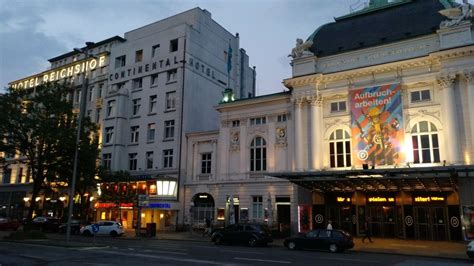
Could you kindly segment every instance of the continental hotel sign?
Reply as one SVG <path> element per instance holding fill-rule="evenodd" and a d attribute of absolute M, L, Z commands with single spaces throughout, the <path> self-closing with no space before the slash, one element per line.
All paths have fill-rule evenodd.
<path fill-rule="evenodd" d="M 89 71 L 105 66 L 107 61 L 107 55 L 100 55 L 96 58 L 90 58 L 86 60 L 77 61 L 72 63 L 55 69 L 49 70 L 33 76 L 17 81 L 12 82 L 9 84 L 12 88 L 19 89 L 26 89 L 35 87 L 43 83 L 52 82 L 71 77 L 74 75 L 80 74 Z"/>

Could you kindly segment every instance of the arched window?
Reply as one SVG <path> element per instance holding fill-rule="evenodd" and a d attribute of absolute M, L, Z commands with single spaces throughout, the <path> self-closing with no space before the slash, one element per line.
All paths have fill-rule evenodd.
<path fill-rule="evenodd" d="M 250 171 L 266 171 L 266 141 L 261 137 L 257 137 L 252 140 L 250 147 Z"/>
<path fill-rule="evenodd" d="M 427 121 L 422 121 L 415 125 L 412 129 L 411 134 L 412 132 L 413 153 L 414 163 L 431 163 L 440 162 L 439 147 L 438 134 L 436 126 L 432 123 Z"/>
<path fill-rule="evenodd" d="M 351 150 L 350 137 L 347 131 L 340 129 L 335 130 L 330 136 L 329 141 L 330 161 L 330 165 L 332 168 L 343 167 L 347 167 L 351 166 Z"/>

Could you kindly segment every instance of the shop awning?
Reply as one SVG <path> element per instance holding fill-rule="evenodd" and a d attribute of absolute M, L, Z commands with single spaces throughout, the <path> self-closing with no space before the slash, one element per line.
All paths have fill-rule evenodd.
<path fill-rule="evenodd" d="M 474 165 L 465 165 L 461 166 L 444 166 L 379 169 L 335 170 L 317 171 L 269 173 L 265 175 L 284 179 L 313 191 L 330 192 L 347 192 L 362 191 L 367 192 L 396 191 L 456 191 L 458 188 L 458 180 L 461 178 L 474 178 Z"/>

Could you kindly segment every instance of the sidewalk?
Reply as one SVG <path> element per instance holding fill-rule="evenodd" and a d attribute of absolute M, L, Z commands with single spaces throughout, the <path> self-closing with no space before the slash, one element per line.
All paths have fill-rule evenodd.
<path fill-rule="evenodd" d="M 352 251 L 355 252 L 361 252 L 380 253 L 421 256 L 441 258 L 460 259 L 466 260 L 469 257 L 465 254 L 467 242 L 430 241 L 414 240 L 393 239 L 373 238 L 374 243 L 366 242 L 362 244 L 362 238 L 355 237 L 354 240 L 355 245 Z M 189 232 L 157 232 L 156 238 L 143 237 L 140 239 L 147 240 L 165 240 L 207 242 L 211 241 L 206 237 L 202 236 L 202 234 L 195 232 L 191 233 Z M 284 239 L 275 239 L 273 243 L 269 245 L 283 247 L 283 243 Z M 122 237 L 126 239 L 136 239 L 134 232 L 129 231 Z"/>

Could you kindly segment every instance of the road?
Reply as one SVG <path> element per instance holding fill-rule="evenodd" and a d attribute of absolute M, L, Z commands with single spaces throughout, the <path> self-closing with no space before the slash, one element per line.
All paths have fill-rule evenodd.
<path fill-rule="evenodd" d="M 163 240 L 133 240 L 106 238 L 96 239 L 101 246 L 71 247 L 69 248 L 34 244 L 0 242 L 0 265 L 133 265 L 139 266 L 146 265 L 349 265 L 353 266 L 358 265 L 415 265 L 419 266 L 424 265 L 436 266 L 447 265 L 472 265 L 472 261 L 464 261 L 408 256 L 350 252 L 332 254 L 327 252 L 309 251 L 290 251 L 282 247 L 275 246 L 251 248 L 244 246 L 216 246 L 211 243 L 203 242 Z M 91 242 L 91 238 L 77 238 L 74 240 Z"/>

